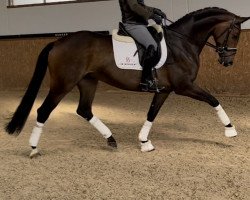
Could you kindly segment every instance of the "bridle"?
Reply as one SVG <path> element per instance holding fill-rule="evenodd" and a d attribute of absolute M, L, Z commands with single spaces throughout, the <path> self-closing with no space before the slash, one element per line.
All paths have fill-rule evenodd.
<path fill-rule="evenodd" d="M 222 44 L 218 46 L 213 44 L 209 42 L 206 42 L 206 45 L 213 48 L 218 52 L 220 56 L 225 58 L 226 57 L 232 56 L 236 54 L 237 50 L 237 48 L 229 47 L 228 45 L 228 41 L 231 33 L 235 28 L 239 30 L 240 30 L 240 28 L 236 26 L 235 21 L 236 23 L 236 18 L 234 18 L 229 28 L 230 29 L 225 30 L 218 38 L 218 39 L 224 35 L 225 33 L 226 32 L 227 32 L 226 35 L 227 34 Z M 231 54 L 227 55 L 224 53 L 228 53 L 226 52 L 232 52 Z"/>
<path fill-rule="evenodd" d="M 237 48 L 229 47 L 228 45 L 228 41 L 231 33 L 235 28 L 239 30 L 240 30 L 240 28 L 236 26 L 236 18 L 234 18 L 229 28 L 224 31 L 218 38 L 218 39 L 224 35 L 227 31 L 227 35 L 224 40 L 222 44 L 218 46 L 213 44 L 209 42 L 206 42 L 206 45 L 210 47 L 211 47 L 217 51 L 220 56 L 224 58 L 227 57 L 235 55 L 237 51 Z M 166 24 L 166 20 L 170 22 L 170 23 L 174 23 L 174 22 L 166 18 L 164 21 L 164 22 L 163 26 L 167 27 L 167 29 L 172 31 L 180 35 L 189 40 L 192 40 L 189 37 L 183 34 L 171 29 L 168 28 Z M 225 54 L 228 52 L 232 52 L 231 54 L 227 55 Z"/>

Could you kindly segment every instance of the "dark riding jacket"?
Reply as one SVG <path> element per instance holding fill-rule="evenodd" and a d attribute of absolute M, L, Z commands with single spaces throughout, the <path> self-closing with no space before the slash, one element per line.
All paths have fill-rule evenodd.
<path fill-rule="evenodd" d="M 122 22 L 125 23 L 136 24 L 140 24 L 147 25 L 148 23 L 148 19 L 152 16 L 154 12 L 154 8 L 147 6 L 144 4 L 144 0 L 119 0 L 120 7 L 122 15 Z"/>

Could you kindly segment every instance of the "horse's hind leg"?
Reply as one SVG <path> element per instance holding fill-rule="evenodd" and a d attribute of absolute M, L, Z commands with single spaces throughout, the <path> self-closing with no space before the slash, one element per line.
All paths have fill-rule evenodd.
<path fill-rule="evenodd" d="M 210 94 L 194 84 L 189 84 L 185 89 L 185 90 L 182 89 L 178 91 L 178 90 L 175 91 L 176 93 L 181 95 L 190 97 L 194 99 L 206 102 L 214 108 L 217 113 L 218 117 L 225 127 L 225 136 L 228 137 L 233 137 L 237 135 L 237 133 L 234 126 L 232 126 L 231 122 L 228 116 L 222 107 L 217 99 Z"/>
<path fill-rule="evenodd" d="M 32 148 L 32 151 L 30 155 L 30 158 L 32 158 L 39 154 L 37 148 L 44 124 L 48 118 L 51 113 L 62 99 L 68 92 L 64 91 L 65 92 L 55 92 L 51 90 L 50 91 L 45 100 L 41 106 L 37 111 L 37 119 L 36 126 L 33 128 L 32 133 L 30 137 L 29 143 Z"/>
<path fill-rule="evenodd" d="M 99 131 L 103 137 L 107 139 L 107 141 L 108 145 L 114 148 L 117 148 L 117 145 L 115 139 L 114 139 L 110 130 L 102 121 L 92 114 L 92 104 L 95 94 L 98 81 L 99 80 L 89 78 L 87 79 L 83 79 L 78 83 L 78 87 L 80 92 L 80 98 L 79 105 L 77 109 L 77 114 L 81 116 L 85 119 Z"/>

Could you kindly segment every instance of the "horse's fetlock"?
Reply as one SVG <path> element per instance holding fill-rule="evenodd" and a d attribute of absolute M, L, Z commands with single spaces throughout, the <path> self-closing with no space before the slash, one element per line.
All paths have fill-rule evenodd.
<path fill-rule="evenodd" d="M 228 127 L 227 128 L 233 127 L 231 123 L 229 123 L 229 124 L 224 127 Z"/>
<path fill-rule="evenodd" d="M 88 121 L 92 119 L 93 115 L 91 111 L 83 111 L 82 109 L 78 108 L 76 112 L 77 112 L 78 116 L 79 115 Z"/>
<path fill-rule="evenodd" d="M 76 111 L 78 115 L 82 116 L 82 112 L 81 109 L 78 108 Z"/>

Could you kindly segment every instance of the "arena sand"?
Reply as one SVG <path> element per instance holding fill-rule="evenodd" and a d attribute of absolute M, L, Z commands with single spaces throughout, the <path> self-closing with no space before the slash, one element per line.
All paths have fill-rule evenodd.
<path fill-rule="evenodd" d="M 39 146 L 42 155 L 34 159 L 29 159 L 30 149 L 28 145 L 28 140 L 36 118 L 36 110 L 40 105 L 46 94 L 45 90 L 40 93 L 24 129 L 18 137 L 9 136 L 4 131 L 3 126 L 7 122 L 5 118 L 16 108 L 24 91 L 0 92 L 1 133 L 0 138 L 0 200 L 34 200 L 39 199 L 68 200 L 83 199 L 148 200 L 160 199 L 173 200 L 227 200 L 231 199 L 240 200 L 250 200 L 250 96 L 217 96 L 225 110 L 235 125 L 239 135 L 232 139 L 224 137 L 224 128 L 218 119 L 213 109 L 207 104 L 183 97 L 172 95 L 167 99 L 154 123 L 150 137 L 157 150 L 149 153 L 141 153 L 137 137 L 141 127 L 145 121 L 147 112 L 153 95 L 121 91 L 111 89 L 106 91 L 98 90 L 93 107 L 94 112 L 111 130 L 118 143 L 118 150 L 112 150 L 107 147 L 106 142 L 93 127 L 75 113 L 79 96 L 77 92 L 70 93 L 55 110 L 46 124 Z"/>

